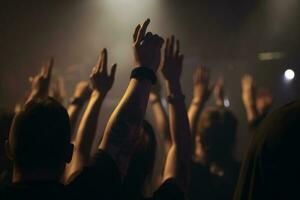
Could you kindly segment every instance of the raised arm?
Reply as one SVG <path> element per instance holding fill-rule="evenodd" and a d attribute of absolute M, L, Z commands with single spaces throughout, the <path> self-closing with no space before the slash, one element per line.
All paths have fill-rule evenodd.
<path fill-rule="evenodd" d="M 209 73 L 206 67 L 202 66 L 201 66 L 196 69 L 196 70 L 193 77 L 194 84 L 193 89 L 193 98 L 188 111 L 188 115 L 190 127 L 191 128 L 192 138 L 194 138 L 196 131 L 197 127 L 197 123 L 199 119 L 199 117 L 205 105 L 205 104 L 209 98 L 211 93 L 211 89 L 209 86 Z"/>
<path fill-rule="evenodd" d="M 27 100 L 26 99 L 26 103 L 34 99 L 39 98 L 46 98 L 49 94 L 49 88 L 51 79 L 53 64 L 54 66 L 54 59 L 52 58 L 43 66 L 42 67 L 40 73 L 34 76 L 29 78 L 29 80 L 31 83 L 31 91 L 29 96 Z"/>
<path fill-rule="evenodd" d="M 91 93 L 91 90 L 87 81 L 82 81 L 77 84 L 72 98 L 71 97 L 71 101 L 68 107 L 68 113 L 70 118 L 71 130 L 71 135 L 72 141 L 74 140 L 76 135 L 75 132 L 76 125 L 82 109 L 84 105 L 89 98 Z"/>
<path fill-rule="evenodd" d="M 220 107 L 224 107 L 224 81 L 223 77 L 222 77 L 218 78 L 218 79 L 215 84 L 213 94 L 214 92 L 214 97 L 216 106 Z"/>
<path fill-rule="evenodd" d="M 159 136 L 162 139 L 164 146 L 165 149 L 167 152 L 171 144 L 171 139 L 170 134 L 168 121 L 168 117 L 162 103 L 161 94 L 161 86 L 159 80 L 158 83 L 154 86 L 152 87 L 149 100 L 153 114 L 153 117 L 155 122 L 155 126 L 157 129 Z"/>
<path fill-rule="evenodd" d="M 172 35 L 171 39 L 167 39 L 165 51 L 164 60 L 162 67 L 162 72 L 165 78 L 168 98 L 169 120 L 170 131 L 172 140 L 172 144 L 167 156 L 163 177 L 163 181 L 171 178 L 175 179 L 179 186 L 185 191 L 186 191 L 188 183 L 190 160 L 191 161 L 191 138 L 188 119 L 187 112 L 184 101 L 184 96 L 182 92 L 180 81 L 181 72 L 182 70 L 183 56 L 180 52 L 179 47 L 179 40 L 176 41 L 176 49 L 174 43 L 174 38 Z"/>
<path fill-rule="evenodd" d="M 247 74 L 243 76 L 241 80 L 242 92 L 242 98 L 243 102 L 246 112 L 247 120 L 249 124 L 253 124 L 258 117 L 259 116 L 258 113 L 255 100 L 255 86 L 254 81 L 252 76 L 248 74 Z"/>
<path fill-rule="evenodd" d="M 89 160 L 93 141 L 95 137 L 97 126 L 98 117 L 99 115 L 101 106 L 105 97 L 108 92 L 112 87 L 114 80 L 116 69 L 116 64 L 112 65 L 110 75 L 108 75 L 107 68 L 107 50 L 103 49 L 99 60 L 95 67 L 94 66 L 90 77 L 92 85 L 93 90 L 88 103 L 87 107 L 84 112 L 78 128 L 77 134 L 75 140 L 75 149 L 71 163 L 69 168 L 71 172 L 69 172 L 70 175 L 75 172 L 80 171 L 83 167 L 87 165 Z"/>
<path fill-rule="evenodd" d="M 123 178 L 126 175 L 129 161 L 134 147 L 133 148 L 134 141 L 137 135 L 137 131 L 140 129 L 142 121 L 144 117 L 149 97 L 149 93 L 151 88 L 151 80 L 155 80 L 155 72 L 156 72 L 160 62 L 160 50 L 164 40 L 157 35 L 153 35 L 149 31 L 146 35 L 146 30 L 150 20 L 148 19 L 143 24 L 136 27 L 133 37 L 134 41 L 133 47 L 134 53 L 134 64 L 135 68 L 132 72 L 131 79 L 125 93 L 117 106 L 113 112 L 108 122 L 104 132 L 103 138 L 99 147 L 102 150 L 110 154 L 119 166 Z"/>

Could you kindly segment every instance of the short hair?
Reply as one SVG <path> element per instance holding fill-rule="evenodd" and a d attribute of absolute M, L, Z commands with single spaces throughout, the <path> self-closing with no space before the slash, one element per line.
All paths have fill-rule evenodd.
<path fill-rule="evenodd" d="M 213 107 L 207 107 L 201 115 L 198 129 L 197 134 L 199 134 L 201 143 L 203 144 L 204 150 L 213 149 L 223 153 L 231 153 L 233 147 L 236 140 L 237 120 L 233 113 L 229 110 L 225 108 Z"/>
<path fill-rule="evenodd" d="M 66 110 L 59 102 L 49 96 L 48 98 L 41 100 L 34 100 L 30 102 L 18 113 L 14 119 L 9 138 L 10 151 L 13 157 L 14 164 L 22 171 L 25 172 L 39 170 L 41 169 L 56 170 L 61 167 L 66 157 L 66 149 L 70 141 L 70 123 L 68 114 Z"/>

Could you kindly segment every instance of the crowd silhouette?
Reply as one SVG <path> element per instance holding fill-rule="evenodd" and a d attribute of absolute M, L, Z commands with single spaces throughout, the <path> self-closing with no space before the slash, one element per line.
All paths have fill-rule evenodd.
<path fill-rule="evenodd" d="M 297 161 L 300 124 L 300 105 L 297 101 L 280 108 L 269 114 L 273 99 L 271 92 L 266 88 L 257 88 L 253 77 L 247 73 L 241 79 L 241 99 L 245 108 L 248 127 L 252 137 L 245 159 L 240 163 L 234 159 L 233 152 L 236 142 L 238 124 L 239 120 L 230 109 L 224 106 L 224 78 L 220 77 L 215 83 L 211 83 L 209 69 L 200 64 L 193 75 L 193 97 L 187 109 L 185 103 L 185 93 L 182 89 L 180 79 L 182 74 L 184 57 L 180 47 L 180 42 L 173 36 L 164 39 L 157 34 L 146 31 L 151 20 L 147 19 L 142 24 L 138 24 L 133 32 L 133 65 L 128 86 L 111 115 L 97 146 L 97 151 L 93 152 L 92 147 L 97 135 L 97 123 L 101 113 L 101 109 L 106 96 L 113 86 L 118 64 L 113 64 L 109 68 L 108 50 L 104 47 L 97 62 L 91 69 L 89 80 L 78 82 L 71 100 L 66 107 L 62 103 L 65 97 L 64 92 L 61 88 L 61 80 L 56 83 L 54 88 L 50 88 L 52 70 L 55 66 L 54 57 L 48 61 L 37 75 L 30 77 L 31 91 L 26 100 L 15 112 L 1 111 L 0 124 L 0 199 L 134 199 L 172 199 L 211 200 L 244 199 L 248 200 L 259 199 L 298 199 L 297 185 L 299 165 Z M 148 106 L 153 114 L 153 125 L 144 118 Z M 210 98 L 213 98 L 214 106 L 205 105 Z M 164 98 L 167 103 L 167 111 L 162 103 Z M 162 92 L 164 87 L 166 95 Z"/>

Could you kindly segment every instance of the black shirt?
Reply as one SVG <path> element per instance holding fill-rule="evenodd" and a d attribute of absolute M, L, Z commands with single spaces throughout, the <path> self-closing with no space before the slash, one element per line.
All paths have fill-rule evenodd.
<path fill-rule="evenodd" d="M 112 158 L 106 153 L 100 150 L 95 156 L 90 166 L 85 168 L 69 185 L 65 186 L 58 182 L 53 182 L 49 181 L 45 182 L 22 182 L 10 185 L 4 188 L 0 193 L 0 199 L 3 200 L 26 199 L 24 200 L 47 199 L 90 199 L 94 198 L 103 200 L 120 199 L 119 195 L 121 190 L 121 179 L 118 168 Z"/>
<path fill-rule="evenodd" d="M 185 198 L 184 193 L 177 184 L 174 179 L 170 178 L 171 179 L 168 179 L 154 192 L 152 197 L 150 198 L 144 198 L 141 192 L 139 191 L 128 190 L 128 187 L 123 187 L 126 191 L 123 191 L 123 199 L 130 200 L 184 200 Z"/>
<path fill-rule="evenodd" d="M 191 168 L 191 180 L 189 188 L 189 192 L 188 194 L 190 200 L 230 200 L 232 199 L 238 176 L 239 170 L 239 163 L 234 162 L 227 167 L 224 171 L 224 176 L 221 177 L 213 174 L 209 171 L 209 167 L 203 165 L 199 163 L 193 161 Z"/>

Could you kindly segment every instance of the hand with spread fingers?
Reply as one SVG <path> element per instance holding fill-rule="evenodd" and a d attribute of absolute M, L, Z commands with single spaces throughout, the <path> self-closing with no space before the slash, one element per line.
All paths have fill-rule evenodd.
<path fill-rule="evenodd" d="M 34 77 L 30 77 L 29 80 L 31 83 L 31 92 L 30 96 L 28 100 L 30 100 L 34 98 L 44 98 L 48 96 L 49 94 L 49 89 L 51 78 L 52 70 L 54 62 L 54 59 L 52 58 L 41 68 L 41 72 L 35 76 Z"/>
<path fill-rule="evenodd" d="M 209 70 L 205 67 L 201 65 L 196 69 L 196 70 L 193 76 L 194 87 L 193 88 L 193 101 L 199 103 L 199 102 L 204 103 L 208 100 L 212 92 L 212 87 L 210 87 L 209 82 Z"/>
<path fill-rule="evenodd" d="M 115 72 L 116 72 L 117 64 L 114 64 L 112 65 L 110 74 L 108 74 L 107 65 L 107 50 L 104 48 L 101 53 L 99 60 L 96 66 L 93 67 L 92 72 L 90 76 L 90 78 L 92 85 L 93 90 L 95 90 L 99 92 L 103 95 L 107 94 L 107 92 L 111 89 L 114 82 Z"/>
<path fill-rule="evenodd" d="M 133 36 L 133 40 L 134 60 L 134 66 L 137 67 L 145 67 L 150 69 L 154 72 L 156 72 L 160 64 L 161 52 L 160 50 L 164 41 L 159 35 L 155 34 L 154 35 L 150 32 L 146 32 L 148 26 L 151 20 L 147 19 L 141 26 L 139 23 L 135 29 Z"/>
<path fill-rule="evenodd" d="M 166 43 L 165 49 L 163 62 L 162 65 L 162 73 L 167 81 L 171 82 L 175 82 L 179 81 L 182 70 L 183 60 L 183 54 L 180 53 L 180 45 L 179 40 L 176 40 L 176 47 L 175 44 L 175 38 L 173 35 L 171 38 L 167 38 Z"/>

